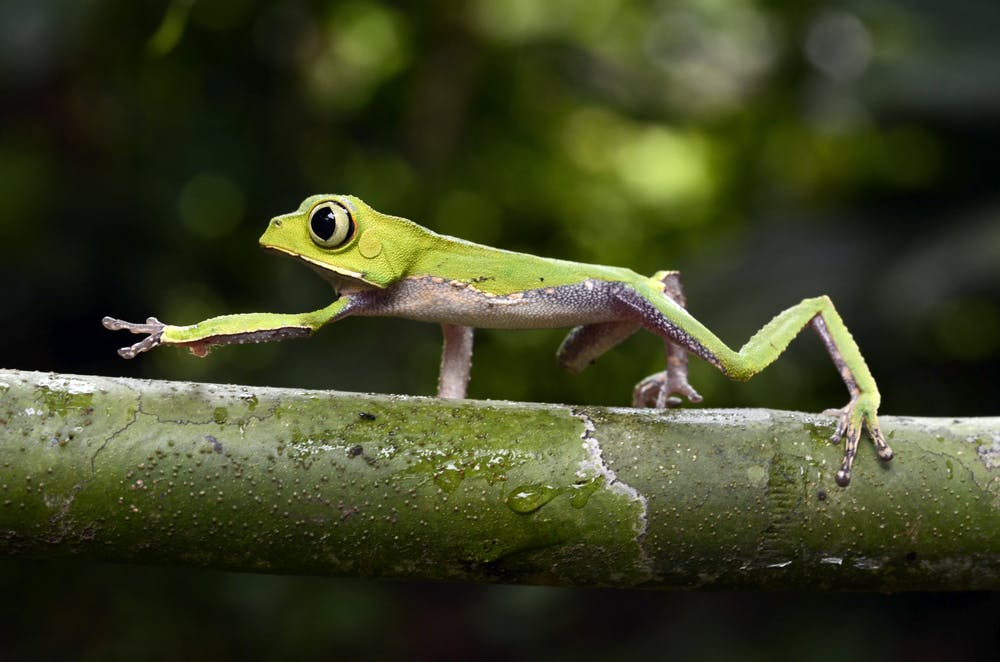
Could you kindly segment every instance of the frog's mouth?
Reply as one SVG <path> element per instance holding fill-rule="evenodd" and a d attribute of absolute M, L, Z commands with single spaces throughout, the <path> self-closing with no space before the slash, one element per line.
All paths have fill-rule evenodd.
<path fill-rule="evenodd" d="M 261 244 L 262 248 L 268 252 L 291 257 L 305 264 L 330 284 L 336 292 L 377 288 L 381 289 L 377 284 L 366 279 L 365 274 L 356 272 L 303 256 L 272 245 Z"/>

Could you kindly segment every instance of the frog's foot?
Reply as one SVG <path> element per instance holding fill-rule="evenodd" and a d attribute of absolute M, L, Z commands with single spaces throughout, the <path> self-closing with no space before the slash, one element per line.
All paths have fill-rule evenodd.
<path fill-rule="evenodd" d="M 862 393 L 852 398 L 850 402 L 842 408 L 826 410 L 824 414 L 838 416 L 837 428 L 830 439 L 831 443 L 838 444 L 844 440 L 844 458 L 835 479 L 838 485 L 845 487 L 850 483 L 852 466 L 856 455 L 862 429 L 866 427 L 874 444 L 879 458 L 884 461 L 892 460 L 893 453 L 879 427 L 875 405 Z"/>
<path fill-rule="evenodd" d="M 126 330 L 136 334 L 149 334 L 146 338 L 130 346 L 118 349 L 118 353 L 122 358 L 130 359 L 143 352 L 148 351 L 162 344 L 162 336 L 166 325 L 154 317 L 148 317 L 145 323 L 132 323 L 106 316 L 102 320 L 103 326 L 110 330 Z"/>
<path fill-rule="evenodd" d="M 647 377 L 639 382 L 634 388 L 632 406 L 637 408 L 648 407 L 660 409 L 679 406 L 683 401 L 680 395 L 694 403 L 699 402 L 703 399 L 687 381 L 686 376 L 677 374 L 671 375 L 665 370 Z"/>

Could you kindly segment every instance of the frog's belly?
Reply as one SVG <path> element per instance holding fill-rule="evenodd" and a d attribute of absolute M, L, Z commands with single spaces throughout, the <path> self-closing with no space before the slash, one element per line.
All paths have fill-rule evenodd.
<path fill-rule="evenodd" d="M 495 295 L 477 289 L 474 284 L 429 277 L 406 278 L 384 290 L 370 292 L 371 300 L 359 314 L 369 316 L 395 316 L 422 321 L 463 325 L 481 328 L 497 328 L 520 329 L 564 327 L 622 319 L 622 300 L 615 294 L 629 285 L 625 283 L 587 279 L 577 284 L 535 289 L 506 295 Z"/>

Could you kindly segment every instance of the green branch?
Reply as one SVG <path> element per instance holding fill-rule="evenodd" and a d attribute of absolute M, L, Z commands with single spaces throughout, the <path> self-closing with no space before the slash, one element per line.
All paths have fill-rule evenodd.
<path fill-rule="evenodd" d="M 882 465 L 868 442 L 859 455 L 852 485 L 844 490 L 833 483 L 841 451 L 827 443 L 834 419 L 790 411 L 688 409 L 663 412 L 518 403 L 461 401 L 0 371 L 0 553 L 12 556 L 66 557 L 259 571 L 473 582 L 500 582 L 662 588 L 785 588 L 881 590 L 1000 589 L 1000 419 L 943 419 L 880 417 L 898 458 Z"/>

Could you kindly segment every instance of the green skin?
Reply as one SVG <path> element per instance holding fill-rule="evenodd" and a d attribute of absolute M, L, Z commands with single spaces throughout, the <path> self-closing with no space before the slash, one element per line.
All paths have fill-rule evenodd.
<path fill-rule="evenodd" d="M 557 353 L 561 366 L 577 372 L 642 327 L 664 339 L 667 369 L 642 380 L 635 388 L 632 405 L 663 408 L 681 403 L 680 395 L 695 403 L 702 399 L 687 381 L 687 354 L 696 354 L 736 380 L 747 380 L 773 362 L 806 325 L 812 326 L 828 350 L 850 393 L 850 403 L 836 411 L 839 421 L 831 441 L 845 444 L 844 460 L 835 480 L 846 487 L 863 427 L 867 428 L 881 460 L 890 460 L 893 455 L 878 426 L 879 390 L 855 342 L 827 296 L 807 299 L 775 316 L 738 351 L 731 349 L 687 312 L 678 273 L 664 270 L 648 278 L 627 269 L 550 259 L 493 248 L 434 233 L 408 220 L 379 213 L 354 196 L 318 195 L 307 198 L 295 212 L 273 218 L 259 242 L 265 249 L 298 258 L 330 281 L 338 297 L 325 308 L 302 314 L 253 313 L 215 317 L 187 326 L 165 325 L 154 317 L 139 325 L 108 317 L 103 320 L 105 328 L 148 335 L 142 341 L 118 351 L 126 359 L 161 345 L 180 345 L 203 357 L 213 345 L 268 341 L 307 336 L 325 325 L 351 315 L 400 317 L 442 324 L 445 339 L 438 390 L 439 397 L 465 398 L 471 363 L 472 328 L 545 328 L 575 326 Z"/>

